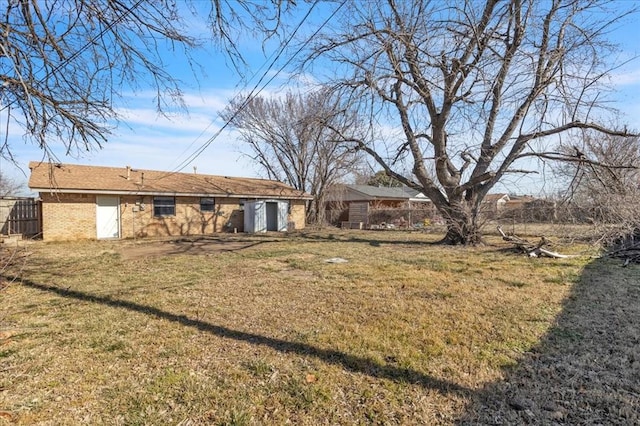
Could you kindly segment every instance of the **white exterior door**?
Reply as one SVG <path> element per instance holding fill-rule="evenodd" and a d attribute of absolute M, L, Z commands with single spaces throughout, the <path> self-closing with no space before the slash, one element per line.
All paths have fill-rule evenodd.
<path fill-rule="evenodd" d="M 286 201 L 278 201 L 278 232 L 286 232 L 288 228 L 288 219 L 289 203 Z"/>
<path fill-rule="evenodd" d="M 97 239 L 114 238 L 119 238 L 119 198 L 116 196 L 96 196 L 96 215 Z"/>

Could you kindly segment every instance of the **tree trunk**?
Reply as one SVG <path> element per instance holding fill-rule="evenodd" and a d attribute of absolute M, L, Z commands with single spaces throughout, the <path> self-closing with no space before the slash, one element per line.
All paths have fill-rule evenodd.
<path fill-rule="evenodd" d="M 317 207 L 316 200 L 314 199 L 307 202 L 306 213 L 306 223 L 309 224 L 316 224 L 317 220 Z"/>
<path fill-rule="evenodd" d="M 453 209 L 448 208 L 443 211 L 447 227 L 447 233 L 439 243 L 451 245 L 476 245 L 482 243 L 482 237 L 480 231 L 480 227 L 477 220 L 477 214 L 458 207 Z"/>

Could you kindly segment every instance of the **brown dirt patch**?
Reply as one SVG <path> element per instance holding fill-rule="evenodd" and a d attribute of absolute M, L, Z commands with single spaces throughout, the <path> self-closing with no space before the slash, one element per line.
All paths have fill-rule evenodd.
<path fill-rule="evenodd" d="M 184 238 L 171 240 L 155 241 L 146 241 L 122 247 L 119 251 L 123 259 L 129 260 L 136 259 L 184 254 L 199 255 L 203 255 L 242 250 L 262 243 L 264 241 L 240 240 L 231 240 L 216 238 Z"/>

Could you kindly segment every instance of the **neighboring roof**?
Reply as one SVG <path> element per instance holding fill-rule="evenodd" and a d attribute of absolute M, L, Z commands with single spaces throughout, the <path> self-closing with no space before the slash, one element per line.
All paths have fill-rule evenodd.
<path fill-rule="evenodd" d="M 423 201 L 429 201 L 423 194 L 416 190 L 404 186 L 402 187 L 381 187 L 366 185 L 346 185 L 347 190 L 354 191 L 360 194 L 363 200 L 400 200 Z"/>
<path fill-rule="evenodd" d="M 518 205 L 530 203 L 537 200 L 535 197 L 527 195 L 523 196 L 509 196 L 509 199 L 506 204 L 509 205 Z"/>
<path fill-rule="evenodd" d="M 30 162 L 31 174 L 28 185 L 33 191 L 48 192 L 119 194 L 203 196 L 220 196 L 238 198 L 312 199 L 312 196 L 275 180 L 219 176 L 190 173 L 180 173 L 138 169 L 64 164 L 55 164 L 44 162 Z"/>
<path fill-rule="evenodd" d="M 493 202 L 504 201 L 506 202 L 510 200 L 509 195 L 507 194 L 501 193 L 497 193 L 495 194 L 487 194 L 484 199 L 483 202 Z"/>

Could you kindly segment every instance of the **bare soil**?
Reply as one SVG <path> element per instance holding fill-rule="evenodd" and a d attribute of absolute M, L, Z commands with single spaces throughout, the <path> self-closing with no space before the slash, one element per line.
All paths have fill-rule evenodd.
<path fill-rule="evenodd" d="M 187 254 L 196 255 L 203 255 L 242 250 L 262 243 L 265 241 L 246 239 L 234 239 L 222 237 L 195 237 L 191 238 L 169 239 L 164 240 L 136 242 L 122 247 L 118 250 L 123 259 L 128 260 L 157 257 Z"/>

